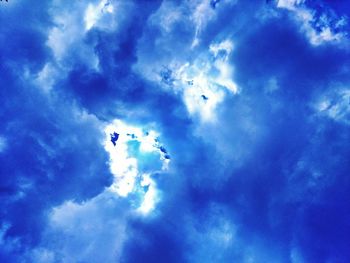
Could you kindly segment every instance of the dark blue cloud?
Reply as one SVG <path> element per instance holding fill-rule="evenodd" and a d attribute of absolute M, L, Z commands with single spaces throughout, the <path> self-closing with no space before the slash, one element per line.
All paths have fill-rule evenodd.
<path fill-rule="evenodd" d="M 348 20 L 349 11 L 344 1 L 323 1 L 317 4 L 306 1 L 211 1 L 91 1 L 83 3 L 63 3 L 44 1 L 35 6 L 28 3 L 1 2 L 1 21 L 8 21 L 8 26 L 0 28 L 0 118 L 0 201 L 3 209 L 0 213 L 0 261 L 7 262 L 164 262 L 344 262 L 350 257 L 348 247 L 350 243 L 349 170 L 350 113 Z M 118 192 L 121 183 L 128 175 L 133 188 L 124 196 Z M 119 136 L 113 145 L 107 128 L 109 124 Z"/>
<path fill-rule="evenodd" d="M 76 107 L 70 102 L 61 100 L 55 95 L 48 97 L 33 83 L 33 78 L 50 58 L 50 53 L 45 44 L 48 28 L 51 24 L 47 13 L 48 3 L 42 2 L 33 9 L 29 3 L 18 4 L 12 3 L 7 7 L 5 3 L 1 3 L 2 14 L 7 26 L 1 27 L 1 73 L 0 77 L 1 87 L 0 93 L 2 106 L 0 111 L 1 121 L 0 133 L 6 144 L 0 155 L 1 166 L 0 171 L 1 198 L 2 208 L 1 214 L 2 244 L 10 244 L 2 246 L 1 253 L 2 262 L 15 262 L 21 258 L 28 247 L 33 246 L 39 242 L 43 224 L 45 224 L 48 210 L 67 199 L 72 199 L 80 202 L 95 195 L 111 182 L 107 163 L 108 157 L 100 143 L 100 131 L 94 117 Z M 26 23 L 18 23 L 18 19 L 26 20 Z M 10 256 L 13 251 L 19 258 Z"/>
<path fill-rule="evenodd" d="M 110 183 L 110 174 L 106 163 L 108 159 L 98 138 L 100 134 L 95 119 L 89 115 L 72 110 L 66 110 L 68 106 L 54 104 L 48 105 L 40 95 L 26 91 L 23 98 L 19 93 L 11 102 L 19 104 L 10 105 L 10 109 L 4 109 L 2 124 L 3 129 L 2 133 L 8 146 L 1 155 L 1 184 L 4 189 L 10 189 L 4 193 L 3 197 L 6 201 L 6 206 L 2 213 L 5 222 L 9 221 L 11 227 L 6 234 L 10 236 L 24 235 L 27 242 L 36 242 L 36 229 L 40 227 L 42 218 L 39 213 L 54 204 L 58 204 L 67 198 L 81 201 L 94 195 Z M 35 96 L 35 101 L 31 100 L 30 96 Z M 7 101 L 12 97 L 6 97 Z M 35 105 L 41 105 L 39 109 Z"/>
<path fill-rule="evenodd" d="M 181 233 L 176 225 L 165 218 L 160 218 L 159 221 L 147 222 L 143 223 L 137 222 L 131 222 L 129 228 L 129 234 L 135 238 L 129 239 L 125 246 L 124 254 L 120 262 L 173 262 L 181 262 L 185 261 L 183 243 L 181 236 L 185 233 Z"/>

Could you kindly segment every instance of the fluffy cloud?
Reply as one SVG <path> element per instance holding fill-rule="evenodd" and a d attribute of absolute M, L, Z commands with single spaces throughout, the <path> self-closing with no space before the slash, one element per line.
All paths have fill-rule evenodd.
<path fill-rule="evenodd" d="M 110 262 L 118 262 L 120 258 L 124 241 L 127 237 L 126 228 L 126 220 L 128 212 L 126 204 L 111 193 L 106 192 L 84 203 L 80 204 L 68 201 L 57 207 L 53 208 L 49 216 L 49 221 L 44 233 L 42 243 L 32 251 L 26 255 L 28 260 L 38 262 L 55 262 L 59 261 L 70 262 L 78 262 L 82 261 L 97 262 L 103 261 Z"/>
<path fill-rule="evenodd" d="M 332 87 L 332 89 L 324 94 L 318 98 L 316 103 L 315 103 L 314 107 L 321 115 L 326 116 L 336 121 L 349 125 L 350 123 L 350 90 L 346 88 L 342 88 Z"/>
<path fill-rule="evenodd" d="M 266 262 L 345 262 L 349 257 L 349 179 L 349 84 L 348 9 L 341 4 L 322 2 L 316 4 L 306 1 L 137 1 L 97 0 L 67 2 L 43 1 L 34 6 L 29 2 L 1 2 L 1 15 L 8 25 L 0 28 L 0 96 L 2 124 L 0 128 L 0 201 L 3 208 L 0 214 L 0 262 L 6 262 Z M 17 23 L 21 18 L 27 23 Z"/>
<path fill-rule="evenodd" d="M 117 119 L 105 128 L 106 138 L 104 146 L 110 157 L 110 169 L 115 178 L 109 190 L 123 197 L 127 197 L 129 194 L 136 193 L 141 202 L 137 205 L 137 210 L 143 213 L 147 214 L 152 211 L 159 200 L 159 195 L 155 181 L 151 178 L 154 174 L 168 170 L 170 161 L 170 157 L 165 147 L 159 141 L 159 136 L 155 131 L 142 129 L 127 125 Z M 113 139 L 113 134 L 118 139 L 111 144 L 111 135 Z"/>
<path fill-rule="evenodd" d="M 340 43 L 347 39 L 347 33 L 344 29 L 347 24 L 347 17 L 343 16 L 339 17 L 333 13 L 329 12 L 325 10 L 320 14 L 315 10 L 307 6 L 304 0 L 279 0 L 277 3 L 277 7 L 289 10 L 294 15 L 296 20 L 301 24 L 302 31 L 304 31 L 309 40 L 311 44 L 316 45 L 320 45 L 324 43 L 331 42 L 335 42 Z"/>

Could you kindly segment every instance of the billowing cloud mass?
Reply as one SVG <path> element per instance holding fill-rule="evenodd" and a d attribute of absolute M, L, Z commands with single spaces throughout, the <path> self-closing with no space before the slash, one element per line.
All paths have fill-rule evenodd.
<path fill-rule="evenodd" d="M 23 1 L 0 1 L 0 204 L 0 262 L 77 263 L 189 262 L 194 263 L 231 262 L 254 263 L 268 262 L 285 263 L 349 263 L 350 253 L 350 25 L 350 6 L 348 1 L 266 0 L 157 0 L 153 1 L 113 0 L 65 1 L 61 0 Z"/>

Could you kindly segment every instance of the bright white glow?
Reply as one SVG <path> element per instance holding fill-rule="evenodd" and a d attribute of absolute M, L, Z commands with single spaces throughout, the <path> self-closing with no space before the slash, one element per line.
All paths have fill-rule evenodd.
<path fill-rule="evenodd" d="M 236 84 L 232 81 L 232 68 L 228 61 L 233 48 L 233 43 L 229 40 L 224 40 L 224 41 L 211 44 L 208 53 L 200 57 L 192 63 L 186 63 L 181 66 L 174 69 L 175 86 L 174 87 L 175 91 L 182 91 L 183 95 L 183 99 L 188 111 L 192 115 L 199 116 L 200 120 L 204 122 L 216 122 L 216 107 L 224 100 L 225 92 L 237 93 L 238 89 Z"/>
<path fill-rule="evenodd" d="M 159 200 L 158 196 L 159 196 L 155 181 L 151 177 L 150 173 L 145 173 L 139 168 L 139 164 L 142 160 L 136 159 L 141 157 L 130 156 L 129 147 L 129 143 L 134 141 L 140 143 L 139 147 L 140 153 L 155 154 L 159 156 L 162 171 L 167 169 L 170 161 L 164 150 L 161 152 L 161 146 L 158 140 L 158 133 L 152 130 L 148 131 L 147 132 L 137 127 L 126 124 L 120 120 L 116 120 L 106 126 L 105 131 L 106 136 L 105 138 L 104 147 L 110 156 L 110 169 L 114 177 L 114 181 L 108 190 L 122 197 L 127 197 L 130 193 L 135 193 L 139 194 L 142 200 L 140 205 L 136 210 L 142 213 L 146 214 L 153 210 L 156 204 Z M 119 137 L 115 147 L 111 141 L 111 136 L 114 132 L 118 133 Z M 154 167 L 156 169 L 152 172 L 157 172 L 158 166 L 155 162 Z M 147 191 L 140 191 L 143 187 L 147 187 Z"/>
<path fill-rule="evenodd" d="M 277 4 L 277 7 L 282 8 L 290 9 L 294 9 L 296 5 L 299 5 L 305 2 L 305 0 L 279 0 Z"/>
<path fill-rule="evenodd" d="M 156 152 L 159 150 L 155 147 L 157 146 L 156 139 L 159 135 L 154 131 L 152 129 L 149 133 L 148 131 L 148 135 L 140 136 L 140 143 L 141 141 L 140 149 L 145 152 Z"/>
<path fill-rule="evenodd" d="M 138 209 L 138 211 L 142 213 L 143 214 L 147 214 L 154 209 L 156 204 L 159 200 L 158 193 L 156 186 L 156 183 L 149 177 L 151 176 L 147 174 L 143 176 L 143 179 L 140 184 L 143 187 L 148 187 L 148 190 L 145 195 L 143 201 Z"/>
<path fill-rule="evenodd" d="M 127 135 L 129 129 L 131 133 L 140 133 L 140 131 L 133 127 L 129 127 L 119 121 L 115 121 L 114 123 L 106 127 L 105 130 L 106 135 L 105 146 L 106 151 L 110 154 L 110 169 L 112 173 L 115 177 L 115 180 L 110 189 L 111 191 L 115 192 L 119 195 L 124 197 L 133 191 L 136 178 L 138 174 L 137 161 L 136 159 L 129 156 L 127 143 L 129 139 Z M 116 142 L 116 146 L 113 145 L 110 140 L 110 134 L 116 131 L 120 134 L 118 141 Z"/>
<path fill-rule="evenodd" d="M 112 4 L 111 4 L 109 0 L 102 0 L 101 2 L 96 5 L 94 5 L 90 3 L 87 8 L 85 12 L 85 18 L 84 16 L 85 26 L 85 30 L 89 30 L 101 19 L 103 15 L 107 13 L 112 14 L 114 13 L 114 8 Z"/>
<path fill-rule="evenodd" d="M 219 88 L 215 85 L 211 83 L 203 73 L 193 78 L 193 86 L 190 86 L 184 89 L 184 101 L 190 114 L 192 115 L 199 114 L 201 120 L 208 122 L 209 121 L 215 121 L 216 116 L 215 115 L 215 110 L 218 104 L 223 100 L 224 96 L 224 92 Z M 202 95 L 206 96 L 209 100 L 203 100 Z"/>
<path fill-rule="evenodd" d="M 94 25 L 99 18 L 100 14 L 100 12 L 99 8 L 97 8 L 92 4 L 90 3 L 87 8 L 84 19 L 85 23 L 85 28 L 86 30 L 90 30 Z"/>

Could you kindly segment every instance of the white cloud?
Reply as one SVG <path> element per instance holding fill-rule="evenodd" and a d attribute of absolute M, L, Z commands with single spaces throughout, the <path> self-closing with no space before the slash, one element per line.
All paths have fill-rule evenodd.
<path fill-rule="evenodd" d="M 150 173 L 154 173 L 160 170 L 167 171 L 170 160 L 165 150 L 158 140 L 159 134 L 152 130 L 145 130 L 125 123 L 119 120 L 115 120 L 110 124 L 105 127 L 105 139 L 104 146 L 110 157 L 110 169 L 114 177 L 114 181 L 108 190 L 122 197 L 127 197 L 132 193 L 137 193 L 141 200 L 137 206 L 137 210 L 146 214 L 152 211 L 159 200 L 159 192 L 156 187 L 156 183 L 148 172 L 142 170 L 141 164 L 148 161 L 149 156 L 157 156 L 159 163 L 152 163 L 147 165 L 152 167 Z M 130 152 L 130 142 L 139 143 L 139 149 L 136 149 L 136 153 Z M 111 141 L 111 136 L 115 131 L 119 136 L 115 146 Z M 147 187 L 146 191 L 142 190 Z"/>
<path fill-rule="evenodd" d="M 224 57 L 226 61 L 227 59 L 229 54 L 232 52 L 233 48 L 233 43 L 229 40 L 227 39 L 223 41 L 218 43 L 214 43 L 210 45 L 209 49 L 212 54 L 216 57 L 219 55 L 219 52 L 223 51 L 225 52 Z"/>
<path fill-rule="evenodd" d="M 87 2 L 68 2 L 63 5 L 61 2 L 55 1 L 50 11 L 53 17 L 54 25 L 49 32 L 48 36 L 47 45 L 52 49 L 55 59 L 59 66 L 70 67 L 72 52 L 74 53 L 74 57 L 78 58 L 87 65 L 97 70 L 99 62 L 93 48 L 86 44 L 83 40 L 86 34 L 83 13 L 91 1 Z"/>
<path fill-rule="evenodd" d="M 334 120 L 345 124 L 350 126 L 350 89 L 346 88 L 332 88 L 331 90 L 322 95 L 314 102 L 313 106 L 316 110 L 321 116 L 326 116 Z"/>
<path fill-rule="evenodd" d="M 116 25 L 115 14 L 114 15 L 115 9 L 115 8 L 113 4 L 115 3 L 110 0 L 103 0 L 96 4 L 89 3 L 85 11 L 84 21 L 85 23 L 85 29 L 88 30 L 95 26 L 101 27 L 105 29 L 114 29 Z"/>
<path fill-rule="evenodd" d="M 58 68 L 56 67 L 51 63 L 46 63 L 42 70 L 40 71 L 34 81 L 35 83 L 43 92 L 48 93 L 50 92 L 52 88 L 55 83 L 57 78 L 58 78 L 60 73 Z"/>
<path fill-rule="evenodd" d="M 127 237 L 126 232 L 126 218 L 128 215 L 128 210 L 124 203 L 117 197 L 106 191 L 96 197 L 80 204 L 68 201 L 59 206 L 53 208 L 49 216 L 49 224 L 44 232 L 41 245 L 33 250 L 28 255 L 33 262 L 65 262 L 69 263 L 80 262 L 90 262 L 94 263 L 103 262 L 112 262 L 119 261 L 123 245 Z M 58 240 L 56 236 L 60 237 Z"/>
<path fill-rule="evenodd" d="M 196 83 L 195 86 L 184 89 L 184 101 L 188 111 L 192 115 L 199 115 L 201 121 L 208 122 L 215 122 L 216 118 L 215 111 L 218 104 L 223 101 L 224 97 L 224 92 L 214 85 L 210 85 L 212 84 L 207 82 L 209 81 L 204 77 L 204 73 L 197 76 L 192 80 Z M 201 96 L 205 96 L 204 98 L 208 98 L 208 100 L 205 99 Z"/>
<path fill-rule="evenodd" d="M 179 22 L 183 19 L 183 10 L 173 2 L 171 1 L 163 1 L 160 7 L 157 12 L 151 15 L 150 22 L 151 23 L 155 25 L 160 27 L 161 30 L 164 30 L 165 33 L 170 33 L 170 32 L 173 28 L 174 25 Z"/>
<path fill-rule="evenodd" d="M 200 56 L 192 63 L 186 63 L 181 66 L 174 65 L 173 71 L 175 80 L 174 85 L 175 92 L 182 92 L 184 102 L 190 115 L 199 116 L 200 120 L 204 122 L 216 122 L 216 109 L 220 103 L 224 100 L 225 92 L 236 94 L 238 91 L 237 85 L 232 81 L 232 68 L 228 61 L 233 48 L 233 43 L 229 40 L 224 40 L 224 41 L 211 44 L 207 53 Z"/>
<path fill-rule="evenodd" d="M 199 1 L 189 1 L 190 4 L 188 8 L 192 11 L 190 18 L 194 26 L 195 30 L 194 36 L 192 44 L 192 48 L 196 47 L 200 42 L 200 36 L 202 32 L 206 29 L 207 24 L 216 19 L 217 15 L 217 10 L 214 10 L 210 4 L 210 0 L 203 0 Z M 237 1 L 233 0 L 232 1 L 228 1 L 222 0 L 218 6 L 222 6 L 226 4 L 233 5 L 231 4 L 236 4 Z"/>
<path fill-rule="evenodd" d="M 124 243 L 127 237 L 126 232 L 127 221 L 128 217 L 150 216 L 152 211 L 156 210 L 156 205 L 160 200 L 160 192 L 157 188 L 156 181 L 152 178 L 152 174 L 161 171 L 165 171 L 169 162 L 165 148 L 159 142 L 159 134 L 151 129 L 146 130 L 135 126 L 129 125 L 118 119 L 102 128 L 105 130 L 104 147 L 110 155 L 110 169 L 114 176 L 114 183 L 97 196 L 82 203 L 77 203 L 73 201 L 67 201 L 60 205 L 52 208 L 49 218 L 49 223 L 44 232 L 42 242 L 39 246 L 27 253 L 26 257 L 35 262 L 65 262 L 69 263 L 86 261 L 94 263 L 119 261 Z M 112 132 L 118 132 L 119 136 L 115 146 L 110 140 Z M 76 113 L 81 120 L 91 118 L 87 113 Z M 145 173 L 144 163 L 148 163 L 149 173 Z M 137 148 L 133 147 L 133 143 L 140 144 Z M 157 157 L 148 159 L 150 155 Z M 58 235 L 61 239 L 55 239 Z"/>
<path fill-rule="evenodd" d="M 38 74 L 37 76 L 28 76 L 28 79 L 35 79 L 35 84 L 39 86 L 44 92 L 49 93 L 52 87 L 59 77 L 63 80 L 73 65 L 78 62 L 96 71 L 100 71 L 100 63 L 99 58 L 95 51 L 95 43 L 87 43 L 86 38 L 89 30 L 93 28 L 97 28 L 106 32 L 110 32 L 117 33 L 120 25 L 129 21 L 131 16 L 129 14 L 133 9 L 133 5 L 130 1 L 124 2 L 119 2 L 112 0 L 107 0 L 69 1 L 63 2 L 58 0 L 54 0 L 49 11 L 52 17 L 53 25 L 48 33 L 46 44 L 53 52 L 54 60 L 46 64 Z M 112 44 L 117 46 L 117 43 Z"/>
<path fill-rule="evenodd" d="M 305 0 L 278 0 L 277 5 L 277 7 L 281 8 L 285 8 L 290 9 L 292 10 L 296 8 L 296 6 L 301 4 L 305 2 Z"/>
<path fill-rule="evenodd" d="M 225 6 L 235 4 L 237 1 L 220 1 L 215 10 L 211 6 L 209 1 L 185 1 L 178 5 L 168 1 L 164 1 L 156 13 L 151 16 L 148 22 L 152 27 L 157 26 L 162 33 L 154 42 L 157 57 L 151 56 L 148 50 L 139 49 L 137 65 L 133 68 L 149 80 L 162 83 L 163 88 L 182 97 L 184 103 L 190 116 L 202 123 L 215 123 L 216 121 L 218 108 L 224 100 L 227 93 L 235 94 L 238 92 L 238 88 L 232 77 L 233 73 L 233 68 L 230 63 L 229 59 L 233 49 L 233 44 L 230 39 L 214 40 L 205 51 L 199 44 L 201 32 L 205 30 L 206 26 L 217 17 L 218 9 L 224 8 Z M 175 40 L 169 36 L 178 34 L 172 30 L 178 30 L 179 26 L 185 29 L 184 42 L 178 48 Z M 145 36 L 140 43 L 147 40 Z"/>
<path fill-rule="evenodd" d="M 215 59 L 214 62 L 214 66 L 218 70 L 219 74 L 215 77 L 213 79 L 217 84 L 226 88 L 232 92 L 233 93 L 237 93 L 238 90 L 236 85 L 232 80 L 232 68 L 230 64 L 229 63 L 229 58 L 231 53 L 233 49 L 233 43 L 229 40 L 224 40 L 224 41 L 210 45 L 209 49 L 212 54 L 213 54 Z"/>
<path fill-rule="evenodd" d="M 49 224 L 44 233 L 42 244 L 28 253 L 27 257 L 36 262 L 79 262 L 83 261 L 96 262 L 113 262 L 119 260 L 123 245 L 127 237 L 126 232 L 127 218 L 135 216 L 149 216 L 160 200 L 160 192 L 157 188 L 156 180 L 152 178 L 152 174 L 160 171 L 165 172 L 168 168 L 169 160 L 165 148 L 159 142 L 159 134 L 151 129 L 145 130 L 118 120 L 116 120 L 104 127 L 105 135 L 104 146 L 110 157 L 110 168 L 114 178 L 113 184 L 95 197 L 85 202 L 79 203 L 68 201 L 52 209 L 49 218 Z M 118 132 L 119 136 L 115 146 L 111 141 L 110 133 Z M 90 118 L 88 114 L 81 114 L 80 119 Z M 150 172 L 144 172 L 146 162 Z M 139 147 L 132 147 L 135 142 Z M 157 158 L 148 158 L 153 155 Z M 60 236 L 59 240 L 54 238 Z"/>
<path fill-rule="evenodd" d="M 111 0 L 104 0 L 98 1 L 94 0 L 82 1 L 71 1 L 65 2 L 54 0 L 49 11 L 52 17 L 53 25 L 48 33 L 46 44 L 53 52 L 54 60 L 45 64 L 39 73 L 35 76 L 26 76 L 29 81 L 34 80 L 34 84 L 46 93 L 50 93 L 51 90 L 58 78 L 64 79 L 71 68 L 77 61 L 96 71 L 99 71 L 100 62 L 95 50 L 95 43 L 88 43 L 85 41 L 89 30 L 93 28 L 97 28 L 107 32 L 112 31 L 116 33 L 119 25 L 126 22 L 130 10 L 132 10 L 132 4 L 126 3 L 121 3 Z M 119 11 L 118 16 L 115 10 Z"/>
<path fill-rule="evenodd" d="M 302 30 L 308 38 L 311 44 L 316 46 L 324 43 L 333 42 L 340 42 L 346 38 L 346 32 L 340 30 L 343 26 L 347 24 L 347 19 L 344 17 L 331 17 L 324 13 L 318 17 L 315 11 L 303 4 L 306 2 L 303 0 L 279 0 L 276 7 L 286 9 L 293 13 L 294 17 L 301 25 Z M 335 22 L 333 26 L 331 22 Z"/>
<path fill-rule="evenodd" d="M 70 263 L 86 261 L 94 263 L 119 261 L 124 243 L 127 237 L 126 233 L 127 219 L 134 216 L 149 216 L 160 200 L 160 193 L 151 173 L 143 173 L 138 164 L 142 162 L 139 156 L 132 158 L 129 147 L 131 142 L 140 143 L 140 152 L 158 156 L 159 165 L 151 163 L 151 167 L 160 167 L 164 172 L 164 162 L 170 162 L 165 157 L 158 139 L 158 134 L 152 130 L 147 132 L 137 127 L 126 124 L 116 119 L 112 124 L 106 126 L 105 148 L 110 155 L 111 171 L 115 177 L 113 184 L 97 196 L 83 203 L 77 203 L 73 201 L 68 201 L 52 209 L 49 218 L 49 224 L 44 233 L 41 245 L 27 253 L 27 257 L 36 262 L 65 262 Z M 120 136 L 115 147 L 110 140 L 110 134 L 114 132 L 118 132 Z M 61 239 L 55 239 L 58 235 Z"/>
<path fill-rule="evenodd" d="M 200 41 L 200 36 L 201 32 L 206 26 L 208 22 L 214 18 L 216 14 L 212 8 L 210 6 L 210 1 L 202 1 L 198 2 L 197 0 L 196 6 L 192 7 L 193 9 L 194 7 L 194 11 L 192 14 L 191 19 L 193 22 L 195 26 L 195 33 L 194 38 L 192 43 L 192 47 L 194 47 L 198 45 Z"/>
<path fill-rule="evenodd" d="M 156 204 L 159 200 L 160 199 L 159 194 L 157 190 L 155 181 L 151 178 L 149 174 L 147 174 L 142 176 L 142 180 L 139 184 L 143 187 L 148 187 L 148 189 L 144 196 L 143 200 L 141 204 L 138 209 L 139 212 L 146 215 L 151 211 L 154 210 Z"/>

